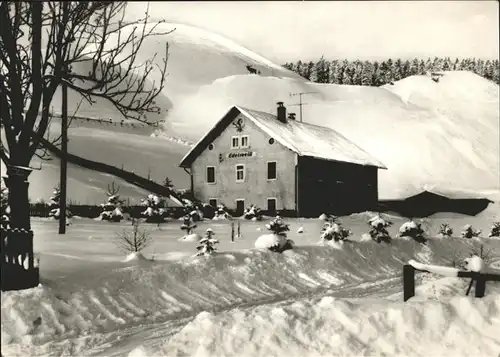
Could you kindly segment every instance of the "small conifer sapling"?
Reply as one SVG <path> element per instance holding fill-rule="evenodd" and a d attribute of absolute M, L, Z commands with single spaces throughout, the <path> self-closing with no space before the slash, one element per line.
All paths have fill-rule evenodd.
<path fill-rule="evenodd" d="M 489 237 L 500 237 L 500 222 L 494 222 L 492 228 L 491 226 L 491 230 L 489 234 Z"/>
<path fill-rule="evenodd" d="M 383 219 L 380 215 L 373 216 L 368 222 L 370 229 L 369 234 L 372 239 L 378 243 L 384 242 L 389 243 L 391 242 L 391 238 L 387 228 L 391 226 L 393 223 L 387 220 Z"/>
<path fill-rule="evenodd" d="M 217 248 L 214 246 L 220 242 L 212 236 L 216 235 L 215 234 L 211 228 L 208 228 L 205 233 L 205 236 L 200 240 L 198 245 L 197 248 L 198 252 L 195 256 L 207 256 L 216 253 L 217 249 Z"/>
<path fill-rule="evenodd" d="M 481 235 L 481 230 L 475 230 L 470 224 L 466 224 L 463 228 L 461 233 L 461 237 L 470 239 L 474 237 L 479 237 L 480 233 Z"/>

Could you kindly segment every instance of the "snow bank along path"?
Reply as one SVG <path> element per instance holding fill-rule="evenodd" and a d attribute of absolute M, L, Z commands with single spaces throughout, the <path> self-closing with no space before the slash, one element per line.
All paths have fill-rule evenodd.
<path fill-rule="evenodd" d="M 343 250 L 317 246 L 305 246 L 280 254 L 254 250 L 225 253 L 212 257 L 202 257 L 176 261 L 151 261 L 137 260 L 129 262 L 98 263 L 94 261 L 85 272 L 72 272 L 73 277 L 66 276 L 63 284 L 56 281 L 43 282 L 41 287 L 19 292 L 2 292 L 2 319 L 1 323 L 2 343 L 6 355 L 34 355 L 48 353 L 58 355 L 62 353 L 76 354 L 97 346 L 110 334 L 116 335 L 118 331 L 136 326 L 195 316 L 203 311 L 225 311 L 244 305 L 256 305 L 290 299 L 298 299 L 335 288 L 341 290 L 352 288 L 377 285 L 379 280 L 392 279 L 391 289 L 384 288 L 389 293 L 397 293 L 402 289 L 399 280 L 403 263 L 411 259 L 426 263 L 449 265 L 455 256 L 467 257 L 470 251 L 473 240 L 452 239 L 431 239 L 426 248 L 412 241 L 394 239 L 392 246 L 370 242 L 345 243 Z M 486 248 L 493 248 L 497 255 L 500 250 L 500 240 L 485 240 Z"/>

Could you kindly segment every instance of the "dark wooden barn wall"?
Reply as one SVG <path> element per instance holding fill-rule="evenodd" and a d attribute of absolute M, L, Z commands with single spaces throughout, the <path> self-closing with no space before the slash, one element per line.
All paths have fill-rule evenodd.
<path fill-rule="evenodd" d="M 323 160 L 307 157 L 299 157 L 298 182 L 298 200 L 300 216 L 309 217 L 316 217 L 322 213 L 328 213 L 340 215 L 376 209 L 378 200 L 378 172 L 376 167 L 371 167 Z"/>

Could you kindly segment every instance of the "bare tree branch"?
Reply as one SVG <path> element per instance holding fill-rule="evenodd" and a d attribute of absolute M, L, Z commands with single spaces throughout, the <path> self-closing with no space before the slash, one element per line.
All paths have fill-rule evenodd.
<path fill-rule="evenodd" d="M 168 54 L 168 44 L 162 53 L 154 54 L 146 59 L 138 57 L 148 38 L 167 35 L 175 29 L 159 31 L 161 23 L 149 23 L 149 6 L 143 19 L 125 22 L 126 2 L 97 1 L 83 2 L 50 1 L 36 2 L 2 1 L 0 6 L 0 94 L 0 117 L 5 133 L 5 140 L 2 144 L 1 157 L 12 165 L 27 166 L 33 156 L 46 157 L 46 153 L 40 150 L 40 140 L 46 135 L 51 118 L 50 108 L 55 91 L 64 83 L 82 97 L 77 112 L 83 100 L 92 105 L 98 97 L 110 103 L 126 118 L 140 121 L 147 124 L 154 124 L 148 114 L 160 114 L 161 108 L 154 102 L 164 89 Z M 151 83 L 149 79 L 153 73 L 160 79 Z"/>

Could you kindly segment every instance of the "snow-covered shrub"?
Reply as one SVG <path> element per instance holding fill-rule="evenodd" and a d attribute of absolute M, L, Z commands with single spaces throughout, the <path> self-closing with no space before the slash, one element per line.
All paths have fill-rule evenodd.
<path fill-rule="evenodd" d="M 470 224 L 466 224 L 463 228 L 461 233 L 461 237 L 471 239 L 469 238 L 477 237 L 481 234 L 481 230 L 475 230 Z"/>
<path fill-rule="evenodd" d="M 336 217 L 334 215 L 322 213 L 318 218 L 319 219 L 326 222 L 329 222 L 336 219 Z"/>
<path fill-rule="evenodd" d="M 244 212 L 243 217 L 248 220 L 262 221 L 262 214 L 260 208 L 252 204 L 244 210 Z"/>
<path fill-rule="evenodd" d="M 60 198 L 61 194 L 60 189 L 59 187 L 55 187 L 53 192 L 53 196 L 50 197 L 49 208 L 50 209 L 49 213 L 49 217 L 53 217 L 55 219 L 59 219 L 60 213 Z M 73 217 L 70 211 L 67 206 L 66 208 L 66 224 L 69 225 L 70 223 L 69 218 Z"/>
<path fill-rule="evenodd" d="M 227 212 L 227 208 L 222 204 L 219 204 L 216 211 L 215 212 L 215 216 L 214 214 L 213 220 L 227 220 L 232 218 L 230 214 Z"/>
<path fill-rule="evenodd" d="M 398 237 L 409 237 L 420 243 L 425 243 L 426 239 L 424 236 L 425 232 L 423 228 L 421 223 L 417 223 L 413 219 L 402 224 L 400 228 L 399 227 L 399 232 Z"/>
<path fill-rule="evenodd" d="M 453 230 L 449 224 L 447 223 L 442 223 L 440 226 L 439 231 L 439 235 L 442 237 L 451 237 L 453 234 Z"/>
<path fill-rule="evenodd" d="M 182 218 L 184 219 L 180 229 L 186 231 L 186 234 L 191 234 L 192 230 L 198 226 L 195 224 L 193 219 L 192 216 L 188 215 L 187 215 Z"/>
<path fill-rule="evenodd" d="M 387 220 L 383 219 L 380 215 L 376 215 L 369 220 L 368 223 L 370 227 L 369 236 L 370 234 L 371 239 L 379 243 L 383 242 L 387 243 L 391 243 L 391 238 L 387 228 L 391 226 L 393 223 Z"/>
<path fill-rule="evenodd" d="M 200 221 L 202 221 L 204 217 L 203 213 L 200 208 L 200 204 L 186 198 L 182 198 L 182 203 L 184 204 L 184 208 L 185 214 L 190 215 L 195 222 Z"/>
<path fill-rule="evenodd" d="M 500 237 L 500 222 L 494 222 L 492 228 L 491 226 L 491 230 L 489 234 L 489 237 Z"/>
<path fill-rule="evenodd" d="M 152 243 L 152 238 L 149 233 L 145 230 L 140 230 L 140 222 L 137 218 L 132 220 L 133 227 L 132 231 L 127 230 L 123 230 L 122 232 L 117 234 L 116 245 L 122 250 L 127 253 L 138 253 L 140 252 Z"/>
<path fill-rule="evenodd" d="M 214 207 L 207 203 L 203 203 L 200 209 L 204 218 L 211 219 L 215 216 L 215 213 L 217 209 L 218 208 Z"/>
<path fill-rule="evenodd" d="M 345 240 L 352 234 L 350 230 L 346 229 L 338 222 L 337 217 L 333 216 L 329 216 L 328 221 L 323 225 L 320 238 L 322 242 L 327 241 L 332 241 L 332 240 L 336 242 Z"/>
<path fill-rule="evenodd" d="M 4 228 L 8 228 L 9 226 L 10 219 L 9 217 L 10 213 L 10 209 L 8 201 L 8 190 L 6 187 L 2 187 L 1 189 L 0 204 L 0 226 Z"/>
<path fill-rule="evenodd" d="M 118 194 L 120 187 L 116 187 L 113 181 L 110 187 L 108 184 L 108 190 L 106 193 L 108 197 L 107 202 L 101 205 L 102 211 L 99 217 L 101 220 L 105 220 L 113 222 L 120 222 L 124 218 L 123 213 L 121 209 L 121 205 L 125 202 L 119 198 L 121 197 Z"/>
<path fill-rule="evenodd" d="M 477 269 L 478 265 L 478 259 L 470 259 L 476 257 L 480 259 L 482 266 L 489 266 L 494 260 L 494 253 L 493 249 L 485 250 L 484 246 L 482 243 L 481 245 L 472 247 L 468 257 L 464 258 L 457 255 L 452 259 L 452 266 L 456 268 L 465 270 L 476 271 L 470 269 Z"/>
<path fill-rule="evenodd" d="M 273 233 L 264 235 L 257 238 L 254 246 L 258 249 L 267 249 L 271 251 L 280 253 L 286 250 L 292 249 L 294 244 L 293 240 L 287 239 L 287 233 L 290 229 L 289 230 L 289 225 L 284 223 L 281 217 L 277 216 L 277 217 L 266 225 L 267 229 Z"/>
<path fill-rule="evenodd" d="M 205 236 L 199 242 L 199 244 L 196 249 L 200 251 L 196 254 L 196 256 L 200 256 L 204 255 L 207 256 L 216 253 L 217 249 L 214 245 L 219 243 L 219 241 L 218 240 L 213 238 L 214 233 L 212 229 L 208 228 L 206 231 Z"/>
<path fill-rule="evenodd" d="M 142 200 L 141 203 L 143 206 L 147 206 L 145 211 L 141 212 L 141 216 L 145 218 L 147 223 L 163 223 L 167 217 L 166 204 L 166 200 L 153 194 L 149 194 L 147 198 Z"/>

